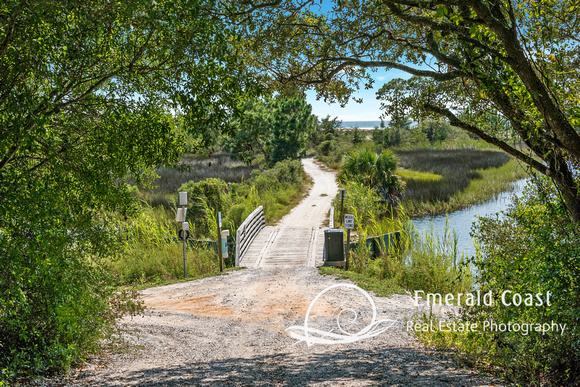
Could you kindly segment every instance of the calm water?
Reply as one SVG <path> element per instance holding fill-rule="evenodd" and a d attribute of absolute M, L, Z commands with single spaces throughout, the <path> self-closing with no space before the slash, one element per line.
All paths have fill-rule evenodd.
<path fill-rule="evenodd" d="M 360 129 L 373 129 L 376 127 L 380 127 L 381 123 L 380 119 L 379 121 L 342 121 L 341 126 L 341 128 L 354 128 L 356 127 Z M 388 124 L 388 121 L 384 121 L 385 126 L 389 125 Z"/>
<path fill-rule="evenodd" d="M 500 194 L 494 199 L 488 201 L 468 208 L 445 215 L 414 219 L 413 224 L 421 236 L 433 226 L 438 235 L 443 235 L 447 216 L 449 220 L 450 229 L 454 230 L 458 238 L 458 249 L 461 253 L 462 249 L 467 255 L 471 256 L 475 254 L 475 249 L 470 234 L 472 224 L 476 221 L 478 216 L 485 216 L 495 214 L 503 210 L 507 209 L 511 202 L 512 195 L 522 196 L 522 191 L 526 184 L 526 179 L 522 179 L 514 183 L 514 189 Z"/>

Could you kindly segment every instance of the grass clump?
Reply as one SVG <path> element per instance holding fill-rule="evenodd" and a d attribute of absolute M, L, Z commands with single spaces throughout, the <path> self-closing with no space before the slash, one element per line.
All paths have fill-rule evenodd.
<path fill-rule="evenodd" d="M 433 229 L 421 236 L 414 229 L 407 215 L 401 210 L 393 211 L 374 189 L 357 182 L 348 182 L 346 186 L 348 194 L 344 202 L 344 212 L 355 215 L 355 229 L 351 238 L 361 246 L 351 251 L 349 271 L 342 272 L 337 269 L 328 270 L 324 269 L 326 273 L 338 273 L 351 279 L 367 290 L 377 291 L 382 295 L 387 295 L 402 289 L 410 291 L 421 290 L 425 292 L 464 293 L 471 290 L 473 284 L 471 274 L 463 256 L 458 252 L 456 239 L 448 226 L 443 235 L 438 236 Z M 399 231 L 400 235 L 398 242 L 392 244 L 388 251 L 380 251 L 376 258 L 371 255 L 365 241 L 370 238 Z M 334 199 L 335 211 L 339 211 L 341 201 Z"/>

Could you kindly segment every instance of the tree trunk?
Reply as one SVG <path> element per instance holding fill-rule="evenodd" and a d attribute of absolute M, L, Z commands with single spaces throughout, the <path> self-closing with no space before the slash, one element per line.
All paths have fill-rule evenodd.
<path fill-rule="evenodd" d="M 569 215 L 572 221 L 577 224 L 580 224 L 580 188 L 578 184 L 575 180 L 572 172 L 565 161 L 562 158 L 557 160 L 553 160 L 547 174 L 552 180 L 560 192 Z"/>

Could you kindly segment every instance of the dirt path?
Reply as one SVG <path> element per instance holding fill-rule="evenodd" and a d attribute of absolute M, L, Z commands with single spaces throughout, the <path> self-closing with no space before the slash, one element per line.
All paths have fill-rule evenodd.
<path fill-rule="evenodd" d="M 305 171 L 312 179 L 314 183 L 310 190 L 309 195 L 296 206 L 289 214 L 282 218 L 278 224 L 279 227 L 296 226 L 298 225 L 306 227 L 321 227 L 325 222 L 327 214 L 331 207 L 331 202 L 338 192 L 338 186 L 335 179 L 335 173 L 323 166 L 315 162 L 311 157 L 307 159 L 302 159 L 302 163 Z"/>
<path fill-rule="evenodd" d="M 490 380 L 458 367 L 454 362 L 423 347 L 407 331 L 407 321 L 422 309 L 416 306 L 410 295 L 396 295 L 387 298 L 373 297 L 379 319 L 396 319 L 395 325 L 378 336 L 347 344 L 309 346 L 292 338 L 286 328 L 304 324 L 306 313 L 313 299 L 331 285 L 351 282 L 320 275 L 315 267 L 269 268 L 239 270 L 226 275 L 147 289 L 142 293 L 147 309 L 146 315 L 125 320 L 129 328 L 141 331 L 129 337 L 133 350 L 108 356 L 106 361 L 94 359 L 72 379 L 62 382 L 71 385 L 130 386 L 207 386 L 220 385 L 253 386 L 287 385 L 292 386 L 362 386 L 375 385 L 398 386 L 482 386 L 493 385 Z M 353 326 L 357 332 L 372 315 L 372 308 L 364 297 L 350 289 L 335 289 L 322 296 L 312 309 L 309 326 L 327 330 L 336 320 L 331 317 L 340 305 L 354 308 L 360 318 Z M 316 201 L 297 208 L 279 223 L 283 227 L 299 222 L 311 227 L 318 227 L 328 211 L 327 205 L 336 192 L 334 179 L 321 185 L 319 180 L 328 177 L 329 173 L 314 174 L 315 183 L 309 197 Z M 305 160 L 305 170 L 315 170 L 311 160 Z"/>
<path fill-rule="evenodd" d="M 131 339 L 140 349 L 129 353 L 113 355 L 104 365 L 94 362 L 76 376 L 73 384 L 84 385 L 123 386 L 132 385 L 149 386 L 220 385 L 359 386 L 378 385 L 401 386 L 487 386 L 490 381 L 460 368 L 450 360 L 422 347 L 406 330 L 406 322 L 417 310 L 410 295 L 397 295 L 387 298 L 373 298 L 380 318 L 397 319 L 396 325 L 376 337 L 349 344 L 308 346 L 293 339 L 285 329 L 294 325 L 302 325 L 309 305 L 316 295 L 330 285 L 350 282 L 319 275 L 316 268 L 242 270 L 228 275 L 148 289 L 142 293 L 148 309 L 145 316 L 127 320 L 128 325 L 142 332 Z M 319 300 L 309 319 L 321 327 L 329 323 L 328 317 L 340 302 L 356 308 L 362 318 L 369 315 L 370 309 L 356 293 L 342 291 Z"/>
<path fill-rule="evenodd" d="M 273 268 L 292 267 L 313 267 L 322 264 L 323 244 L 323 227 L 333 199 L 339 190 L 335 178 L 335 173 L 311 159 L 301 159 L 305 171 L 312 179 L 314 184 L 305 198 L 274 226 L 268 226 L 260 232 L 240 262 L 240 266 L 251 267 Z"/>

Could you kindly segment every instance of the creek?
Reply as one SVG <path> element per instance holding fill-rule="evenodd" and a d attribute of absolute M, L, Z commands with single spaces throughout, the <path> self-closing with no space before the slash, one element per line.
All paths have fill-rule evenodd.
<path fill-rule="evenodd" d="M 457 238 L 457 248 L 460 255 L 463 250 L 466 256 L 471 256 L 475 255 L 475 248 L 470 233 L 472 225 L 478 218 L 478 216 L 486 216 L 493 215 L 507 209 L 511 202 L 512 195 L 521 196 L 528 179 L 521 179 L 514 183 L 512 190 L 506 191 L 499 194 L 492 199 L 482 203 L 470 206 L 470 207 L 450 213 L 446 215 L 433 216 L 429 216 L 418 218 L 412 220 L 414 226 L 420 235 L 424 237 L 426 232 L 434 231 L 440 237 L 444 234 L 447 220 L 448 219 L 449 225 L 449 229 L 455 231 Z"/>

